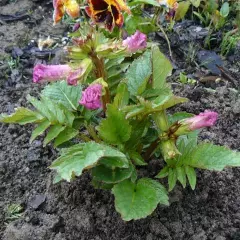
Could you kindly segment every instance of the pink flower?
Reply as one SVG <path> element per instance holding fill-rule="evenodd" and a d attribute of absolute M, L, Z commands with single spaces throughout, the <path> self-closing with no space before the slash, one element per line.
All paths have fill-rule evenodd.
<path fill-rule="evenodd" d="M 45 81 L 55 81 L 65 79 L 68 75 L 70 73 L 71 69 L 68 65 L 48 65 L 38 64 L 34 67 L 33 72 L 33 82 L 36 83 L 41 83 Z"/>
<path fill-rule="evenodd" d="M 93 84 L 86 88 L 85 91 L 82 92 L 82 97 L 79 103 L 89 109 L 93 109 L 91 110 L 97 109 L 102 107 L 101 99 L 102 89 L 102 85 L 100 84 Z"/>
<path fill-rule="evenodd" d="M 139 31 L 137 30 L 134 34 L 124 40 L 123 41 L 123 46 L 127 47 L 127 50 L 131 53 L 138 52 L 136 51 L 141 50 L 145 48 L 146 48 L 147 44 L 147 36 Z"/>
<path fill-rule="evenodd" d="M 205 112 L 201 113 L 200 114 L 193 117 L 184 119 L 179 121 L 172 126 L 173 130 L 175 128 L 174 135 L 177 136 L 188 134 L 189 132 L 205 127 L 209 127 L 214 125 L 218 117 L 218 114 L 215 112 L 211 112 L 213 111 L 206 110 Z M 178 127 L 177 130 L 175 127 Z"/>
<path fill-rule="evenodd" d="M 218 115 L 216 112 L 212 112 L 207 110 L 205 112 L 201 113 L 198 115 L 191 118 L 185 119 L 183 119 L 180 123 L 188 126 L 191 131 L 205 127 L 209 127 L 214 125 L 218 117 Z"/>

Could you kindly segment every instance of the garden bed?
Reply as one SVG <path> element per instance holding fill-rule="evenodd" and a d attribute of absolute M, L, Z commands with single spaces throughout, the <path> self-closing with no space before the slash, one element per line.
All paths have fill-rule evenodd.
<path fill-rule="evenodd" d="M 240 168 L 230 169 L 219 172 L 199 171 L 197 175 L 198 181 L 195 192 L 188 187 L 184 189 L 179 185 L 170 194 L 170 207 L 158 206 L 157 210 L 150 216 L 141 220 L 124 222 L 114 208 L 114 198 L 109 191 L 101 190 L 96 190 L 90 185 L 91 179 L 87 172 L 69 184 L 64 181 L 57 184 L 52 183 L 53 173 L 47 168 L 57 156 L 57 152 L 50 146 L 43 148 L 41 137 L 29 144 L 32 127 L 24 128 L 20 126 L 1 124 L 0 129 L 0 227 L 0 239 L 9 240 L 64 240 L 87 239 L 101 240 L 109 239 L 113 240 L 142 239 L 153 240 L 158 239 L 221 240 L 228 239 L 235 240 L 240 239 Z M 0 111 L 10 113 L 18 106 L 26 106 L 26 96 L 30 93 L 34 96 L 39 90 L 39 86 L 32 84 L 31 69 L 36 62 L 43 62 L 47 60 L 40 58 L 38 54 L 21 55 L 18 67 L 15 72 L 8 70 L 5 59 L 12 54 L 14 46 L 22 49 L 37 40 L 40 34 L 55 36 L 61 42 L 62 34 L 66 35 L 67 29 L 65 24 L 52 28 L 51 1 L 40 1 L 41 9 L 36 1 L 22 0 L 21 2 L 8 4 L 1 8 L 1 14 L 12 14 L 20 9 L 24 12 L 31 12 L 31 16 L 15 21 L 0 21 L 0 54 L 5 57 L 0 60 L 3 64 L 0 82 L 1 86 L 0 94 L 1 98 Z M 236 150 L 240 150 L 240 99 L 235 85 L 227 79 L 218 83 L 212 83 L 206 82 L 195 85 L 179 84 L 172 79 L 174 91 L 181 96 L 187 97 L 192 101 L 181 105 L 178 109 L 197 114 L 205 109 L 209 109 L 217 111 L 220 117 L 216 125 L 203 131 L 200 136 L 202 140 L 211 141 L 217 144 L 224 145 Z M 7 207 L 13 203 L 22 205 L 23 209 L 18 219 L 11 222 L 8 218 Z M 159 159 L 153 159 L 146 168 L 140 169 L 143 176 L 147 170 L 153 178 L 159 171 L 161 166 Z M 179 55 L 175 55 L 175 69 L 180 72 L 182 68 L 194 74 L 196 69 L 186 65 Z M 235 72 L 233 76 L 239 83 L 240 76 L 239 72 Z M 52 61 L 61 62 L 58 52 Z M 231 62 L 225 61 L 224 66 L 230 66 Z M 166 49 L 165 45 L 160 45 L 160 49 Z M 172 52 L 178 51 L 177 46 Z"/>

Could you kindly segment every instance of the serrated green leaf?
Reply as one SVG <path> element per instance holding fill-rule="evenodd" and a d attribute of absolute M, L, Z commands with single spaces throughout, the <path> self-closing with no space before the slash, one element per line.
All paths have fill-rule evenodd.
<path fill-rule="evenodd" d="M 168 178 L 169 192 L 172 191 L 176 184 L 177 180 L 177 173 L 175 168 L 169 168 Z"/>
<path fill-rule="evenodd" d="M 182 185 L 184 189 L 186 187 L 186 183 L 187 179 L 186 180 L 186 175 L 184 167 L 177 167 L 176 170 L 177 175 L 177 179 Z"/>
<path fill-rule="evenodd" d="M 126 180 L 117 184 L 113 187 L 112 192 L 115 197 L 115 204 L 116 210 L 120 213 L 123 220 L 127 221 L 139 219 L 143 218 L 151 214 L 155 209 L 159 203 L 168 204 L 168 198 L 167 193 L 164 187 L 158 182 L 151 179 L 145 178 L 141 178 L 136 184 L 129 180 Z"/>
<path fill-rule="evenodd" d="M 51 141 L 57 137 L 66 127 L 67 126 L 58 125 L 55 125 L 51 126 L 47 135 L 44 140 L 43 145 L 44 146 L 45 146 Z"/>
<path fill-rule="evenodd" d="M 187 165 L 197 168 L 212 170 L 220 171 L 224 169 L 226 167 L 239 167 L 240 165 L 240 152 L 236 152 L 226 148 L 226 147 L 214 145 L 210 143 L 202 143 L 195 148 L 189 158 L 185 159 L 184 164 Z"/>
<path fill-rule="evenodd" d="M 110 79 L 118 75 L 123 72 L 125 72 L 128 68 L 130 64 L 129 62 L 125 62 L 117 65 L 112 66 L 108 71 L 108 78 L 110 78 Z"/>
<path fill-rule="evenodd" d="M 144 133 L 147 123 L 148 119 L 144 119 L 146 120 L 139 120 L 141 121 L 136 120 L 132 120 L 131 119 L 130 124 L 132 127 L 131 135 L 128 141 L 126 142 L 125 147 L 126 151 L 133 150 L 131 151 L 135 151 L 138 146 L 141 142 L 141 139 Z"/>
<path fill-rule="evenodd" d="M 35 131 L 33 131 L 30 139 L 30 143 L 34 140 L 46 130 L 51 124 L 52 123 L 47 120 L 46 120 L 44 121 L 38 125 L 38 127 L 33 130 Z"/>
<path fill-rule="evenodd" d="M 115 184 L 109 184 L 99 181 L 94 178 L 93 178 L 91 182 L 91 183 L 95 189 L 96 189 L 111 190 L 114 185 Z"/>
<path fill-rule="evenodd" d="M 20 107 L 14 110 L 16 111 L 12 114 L 11 115 L 3 114 L 0 115 L 0 122 L 9 123 L 17 123 L 23 125 L 28 123 L 41 122 L 44 118 L 43 116 L 36 112 L 30 110 L 26 108 Z"/>
<path fill-rule="evenodd" d="M 144 160 L 142 156 L 141 157 L 140 153 L 132 151 L 132 152 L 129 153 L 130 157 L 133 161 L 135 164 L 135 165 L 140 166 L 144 166 L 148 164 L 144 161 Z"/>
<path fill-rule="evenodd" d="M 92 174 L 94 178 L 98 181 L 101 181 L 107 183 L 117 183 L 122 181 L 131 177 L 133 169 L 133 165 L 129 165 L 129 168 L 108 168 L 107 166 L 103 165 L 98 165 L 92 169 Z"/>
<path fill-rule="evenodd" d="M 137 59 L 133 61 L 126 74 L 127 83 L 130 94 L 136 96 L 141 95 L 144 91 L 146 87 L 148 81 L 152 73 L 151 53 L 147 50 L 144 54 Z"/>
<path fill-rule="evenodd" d="M 62 144 L 63 143 L 68 141 L 75 137 L 79 134 L 79 131 L 75 129 L 70 127 L 66 127 L 55 139 L 54 143 L 54 147 L 56 147 Z"/>
<path fill-rule="evenodd" d="M 196 173 L 194 169 L 194 168 L 188 166 L 184 166 L 185 171 L 190 185 L 193 191 L 195 189 L 196 183 L 196 178 L 197 180 L 196 176 Z"/>
<path fill-rule="evenodd" d="M 73 173 L 79 177 L 84 169 L 88 169 L 93 167 L 103 158 L 120 159 L 124 158 L 128 161 L 125 155 L 121 152 L 109 146 L 92 142 L 77 144 L 69 148 L 62 150 L 61 154 L 62 154 L 59 158 L 54 161 L 50 167 L 51 169 L 55 169 L 62 178 L 70 182 Z"/>
<path fill-rule="evenodd" d="M 171 73 L 173 68 L 171 62 L 166 58 L 164 54 L 162 54 L 157 46 L 153 46 L 152 49 L 152 55 L 153 73 L 153 77 L 152 84 L 153 88 L 159 89 L 164 88 L 167 86 L 166 79 Z"/>
<path fill-rule="evenodd" d="M 79 105 L 79 103 L 78 103 L 81 97 L 82 92 L 82 88 L 81 85 L 73 86 L 68 85 L 66 81 L 59 81 L 55 82 L 46 86 L 42 92 L 41 92 L 43 96 L 47 97 L 55 102 L 63 104 L 69 111 L 74 110 L 76 111 Z"/>
<path fill-rule="evenodd" d="M 51 122 L 57 121 L 56 120 L 53 115 L 49 110 L 47 106 L 46 107 L 44 103 L 29 95 L 28 94 L 27 99 L 39 112 Z"/>
<path fill-rule="evenodd" d="M 126 83 L 120 83 L 117 88 L 117 91 L 115 96 L 114 99 L 113 105 L 118 109 L 120 109 L 127 105 L 129 101 L 129 96 L 130 98 Z"/>
<path fill-rule="evenodd" d="M 169 171 L 169 167 L 167 166 L 166 166 L 154 177 L 157 178 L 163 178 L 168 176 Z"/>
<path fill-rule="evenodd" d="M 113 144 L 121 144 L 127 141 L 130 137 L 131 131 L 131 127 L 128 121 L 128 120 L 125 119 L 125 114 L 120 111 L 113 105 L 108 104 L 107 109 L 107 118 L 103 120 L 100 124 L 98 129 L 100 137 L 106 141 L 107 142 Z"/>
<path fill-rule="evenodd" d="M 59 107 L 56 103 L 50 100 L 49 98 L 42 96 L 41 99 L 41 103 L 44 104 L 45 107 L 48 108 L 48 109 L 52 116 L 52 118 L 51 116 L 52 122 L 57 122 L 61 124 L 64 124 L 65 122 L 65 116 L 64 111 L 60 108 Z"/>
<path fill-rule="evenodd" d="M 129 163 L 128 159 L 124 158 L 116 158 L 118 159 L 109 157 L 107 158 L 103 158 L 99 160 L 99 164 L 102 164 L 108 167 L 109 168 L 115 167 L 116 169 L 116 167 L 121 168 L 127 168 L 129 167 Z"/>

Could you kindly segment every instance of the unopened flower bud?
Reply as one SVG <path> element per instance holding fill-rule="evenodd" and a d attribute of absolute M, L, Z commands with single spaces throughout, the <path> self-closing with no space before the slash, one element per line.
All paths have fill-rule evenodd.
<path fill-rule="evenodd" d="M 214 125 L 218 117 L 218 114 L 215 112 L 210 111 L 206 110 L 205 112 L 201 113 L 200 114 L 193 117 L 184 119 L 178 122 L 178 123 L 180 126 L 174 134 L 174 135 L 178 136 L 183 135 L 195 130 L 205 127 L 209 127 Z"/>

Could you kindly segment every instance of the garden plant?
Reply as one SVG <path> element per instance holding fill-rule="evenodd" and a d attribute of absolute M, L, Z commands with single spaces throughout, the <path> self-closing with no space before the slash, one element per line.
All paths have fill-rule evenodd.
<path fill-rule="evenodd" d="M 18 107 L 12 115 L 1 114 L 0 121 L 6 123 L 17 123 L 23 125 L 31 123 L 36 125 L 31 137 L 31 142 L 46 132 L 43 145 L 51 144 L 55 148 L 59 149 L 59 157 L 51 164 L 50 169 L 55 171 L 55 183 L 63 180 L 72 181 L 86 171 L 91 174 L 93 187 L 110 190 L 115 198 L 115 207 L 125 221 L 140 219 L 150 215 L 156 208 L 158 204 L 169 205 L 168 192 L 173 190 L 178 181 L 184 188 L 189 184 L 191 188 L 195 189 L 197 180 L 196 169 L 202 169 L 214 171 L 220 171 L 227 167 L 240 167 L 240 153 L 231 150 L 223 146 L 218 146 L 208 142 L 199 142 L 197 137 L 202 127 L 211 127 L 217 121 L 218 113 L 208 109 L 196 115 L 185 112 L 174 112 L 174 106 L 188 101 L 188 98 L 175 96 L 167 79 L 172 73 L 173 68 L 171 62 L 160 50 L 158 45 L 146 37 L 149 32 L 159 29 L 167 36 L 161 25 L 159 18 L 163 16 L 165 21 L 171 26 L 174 22 L 183 18 L 191 5 L 199 10 L 194 14 L 200 18 L 207 1 L 184 1 L 178 2 L 174 0 L 90 0 L 86 1 L 64 0 L 53 0 L 54 12 L 53 19 L 55 25 L 62 19 L 65 13 L 78 20 L 74 26 L 74 32 L 70 34 L 71 42 L 64 50 L 69 60 L 63 65 L 51 65 L 37 64 L 33 71 L 33 83 L 45 85 L 38 98 L 28 95 L 27 100 L 33 106 L 29 108 Z M 143 175 L 140 170 L 146 166 L 152 159 L 158 159 L 162 165 L 162 170 L 153 178 Z M 217 15 L 223 18 L 227 17 L 229 10 L 229 4 L 223 4 L 214 10 Z M 144 16 L 142 11 L 145 3 L 154 6 L 154 16 Z M 207 20 L 208 15 L 205 10 L 206 24 L 214 24 L 213 20 Z M 163 184 L 162 178 L 167 178 L 168 187 Z"/>

